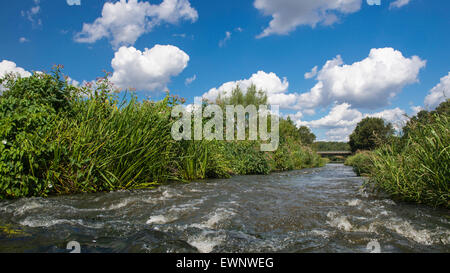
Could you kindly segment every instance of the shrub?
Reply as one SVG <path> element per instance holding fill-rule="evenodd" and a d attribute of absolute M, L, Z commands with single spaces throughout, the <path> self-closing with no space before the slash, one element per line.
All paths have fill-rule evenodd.
<path fill-rule="evenodd" d="M 9 75 L 0 81 L 7 89 L 0 97 L 0 199 L 33 196 L 46 196 L 50 191 L 50 184 L 47 173 L 55 147 L 53 140 L 55 135 L 54 131 L 59 119 L 72 113 L 71 108 L 75 100 L 76 92 L 74 88 L 63 81 L 60 71 L 60 67 L 56 67 L 52 75 L 37 73 L 24 79 L 14 75 Z"/>
<path fill-rule="evenodd" d="M 358 176 L 366 176 L 371 174 L 373 166 L 372 157 L 372 153 L 368 151 L 361 151 L 363 152 L 358 152 L 357 154 L 347 158 L 346 162 L 345 160 L 345 165 L 353 167 L 353 169 Z"/>

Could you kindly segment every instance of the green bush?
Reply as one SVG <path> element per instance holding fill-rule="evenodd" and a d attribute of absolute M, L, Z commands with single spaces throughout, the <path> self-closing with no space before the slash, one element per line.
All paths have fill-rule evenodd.
<path fill-rule="evenodd" d="M 0 97 L 0 199 L 33 196 L 46 196 L 50 191 L 50 182 L 47 175 L 47 171 L 52 159 L 55 148 L 54 137 L 55 128 L 59 119 L 71 113 L 71 106 L 74 102 L 74 88 L 63 80 L 58 66 L 52 75 L 34 73 L 33 75 L 27 78 L 21 78 L 13 75 L 9 75 L 0 81 L 7 89 Z"/>
<path fill-rule="evenodd" d="M 372 153 L 367 151 L 362 151 L 364 152 L 358 152 L 357 154 L 347 158 L 346 162 L 345 160 L 345 165 L 353 167 L 353 169 L 358 176 L 366 176 L 371 174 L 373 166 L 372 157 Z"/>

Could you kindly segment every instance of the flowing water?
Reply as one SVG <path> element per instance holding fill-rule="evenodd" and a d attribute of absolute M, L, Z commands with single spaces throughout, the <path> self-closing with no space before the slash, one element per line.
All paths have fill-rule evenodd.
<path fill-rule="evenodd" d="M 173 184 L 146 191 L 108 193 L 55 197 L 46 199 L 34 198 L 0 202 L 0 252 L 69 252 L 66 248 L 68 241 L 80 242 L 82 252 L 238 252 L 369 252 L 367 245 L 371 242 L 378 242 L 382 252 L 450 252 L 450 218 L 448 210 L 395 202 L 389 199 L 364 192 L 361 188 L 364 179 L 357 177 L 351 168 L 338 164 L 330 164 L 323 168 L 302 170 L 261 176 L 240 176 L 225 180 L 214 180 L 184 184 Z"/>

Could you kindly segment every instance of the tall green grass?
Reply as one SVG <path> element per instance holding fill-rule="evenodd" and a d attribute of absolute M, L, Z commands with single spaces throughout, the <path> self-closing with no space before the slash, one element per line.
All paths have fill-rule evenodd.
<path fill-rule="evenodd" d="M 449 191 L 450 177 L 450 128 L 449 117 L 445 115 L 434 115 L 434 122 L 428 123 L 416 123 L 413 129 L 409 131 L 404 148 L 399 153 L 397 147 L 393 144 L 387 145 L 380 149 L 374 152 L 372 170 L 369 185 L 388 193 L 395 198 L 402 200 L 438 206 L 450 207 L 449 199 L 450 195 Z"/>
<path fill-rule="evenodd" d="M 49 172 L 49 176 L 53 187 L 57 193 L 90 192 L 145 188 L 170 179 L 170 166 L 174 165 L 175 160 L 174 145 L 171 135 L 170 109 L 167 105 L 168 97 L 159 103 L 145 102 L 139 103 L 133 97 L 128 104 L 120 109 L 108 102 L 91 99 L 79 102 L 81 110 L 74 119 L 64 119 L 59 122 L 59 131 L 54 135 L 57 145 Z"/>
<path fill-rule="evenodd" d="M 260 141 L 174 141 L 171 135 L 171 129 L 174 121 L 171 115 L 172 107 L 183 102 L 177 97 L 168 95 L 161 101 L 138 101 L 133 94 L 129 100 L 120 99 L 106 77 L 98 80 L 96 84 L 77 88 L 70 85 L 64 80 L 59 67 L 51 74 L 35 74 L 27 79 L 10 76 L 0 82 L 8 88 L 0 97 L 0 199 L 63 194 L 102 192 L 133 189 L 151 188 L 167 181 L 187 181 L 211 178 L 225 178 L 233 175 L 266 174 L 271 172 L 320 166 L 324 163 L 316 153 L 302 144 L 298 137 L 286 134 L 277 152 L 260 152 Z M 296 132 L 293 124 L 287 124 L 289 131 Z"/>

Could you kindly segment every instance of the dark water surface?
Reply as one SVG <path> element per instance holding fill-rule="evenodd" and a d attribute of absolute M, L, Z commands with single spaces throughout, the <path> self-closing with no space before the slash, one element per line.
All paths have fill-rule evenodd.
<path fill-rule="evenodd" d="M 241 176 L 226 180 L 216 180 L 186 184 L 174 184 L 146 191 L 107 193 L 58 197 L 45 199 L 35 198 L 0 202 L 0 252 L 68 252 L 65 247 L 69 241 L 79 241 L 83 252 L 367 252 L 368 242 L 376 241 L 380 244 L 382 252 L 450 252 L 450 218 L 448 210 L 395 202 L 389 199 L 365 193 L 361 188 L 363 180 L 355 175 L 351 168 L 338 164 L 330 164 L 323 168 L 295 171 L 264 176 Z"/>

